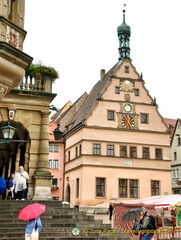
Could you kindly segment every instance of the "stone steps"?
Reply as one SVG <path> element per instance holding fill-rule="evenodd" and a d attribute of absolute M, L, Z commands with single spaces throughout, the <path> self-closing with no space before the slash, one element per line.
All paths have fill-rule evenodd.
<path fill-rule="evenodd" d="M 84 212 L 80 212 L 75 208 L 70 208 L 69 205 L 64 205 L 59 201 L 24 201 L 6 200 L 2 200 L 0 203 L 0 240 L 24 240 L 26 222 L 18 219 L 18 214 L 21 209 L 30 204 L 37 202 L 41 203 L 46 205 L 46 211 L 41 215 L 41 219 L 43 227 L 43 231 L 40 233 L 39 240 L 49 240 L 70 239 L 74 240 L 85 239 L 99 240 L 97 239 L 106 240 L 121 240 L 126 240 L 133 239 L 127 235 L 120 233 L 116 233 L 112 234 L 112 231 L 119 231 L 111 228 L 111 224 L 103 224 L 103 220 L 94 220 L 94 216 L 89 216 Z M 79 229 L 80 233 L 76 236 L 73 235 L 72 230 L 75 227 Z"/>

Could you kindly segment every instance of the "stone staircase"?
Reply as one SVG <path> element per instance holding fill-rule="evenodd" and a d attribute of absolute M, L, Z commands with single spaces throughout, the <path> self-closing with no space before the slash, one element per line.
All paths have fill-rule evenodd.
<path fill-rule="evenodd" d="M 37 202 L 46 205 L 46 212 L 41 215 L 41 219 L 43 227 L 43 231 L 40 233 L 39 240 L 59 240 L 66 239 L 79 240 L 85 239 L 94 240 L 98 239 L 105 240 L 111 239 L 112 240 L 126 240 L 133 239 L 128 235 L 118 232 L 118 229 L 112 229 L 110 224 L 103 224 L 103 220 L 94 220 L 94 216 L 89 216 L 84 212 L 79 212 L 79 210 L 75 208 L 70 208 L 69 205 L 62 205 L 62 202 L 58 201 L 30 201 L 0 200 L 0 240 L 24 240 L 25 230 L 26 225 L 25 221 L 19 220 L 17 217 L 20 210 L 29 204 Z M 73 228 L 77 228 L 81 232 L 77 235 L 73 235 L 75 229 Z"/>

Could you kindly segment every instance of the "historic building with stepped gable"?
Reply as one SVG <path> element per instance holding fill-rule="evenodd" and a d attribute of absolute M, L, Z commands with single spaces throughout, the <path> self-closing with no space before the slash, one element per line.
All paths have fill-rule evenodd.
<path fill-rule="evenodd" d="M 80 201 L 81 206 L 107 206 L 111 199 L 117 199 L 121 201 L 129 200 L 157 195 L 171 194 L 170 141 L 170 135 L 169 130 L 158 110 L 158 106 L 155 99 L 150 96 L 148 90 L 145 88 L 143 76 L 137 72 L 130 57 L 130 40 L 131 30 L 125 21 L 125 10 L 123 10 L 123 23 L 117 28 L 119 41 L 119 60 L 106 74 L 104 70 L 101 70 L 101 78 L 95 85 L 81 106 L 75 114 L 67 119 L 69 112 L 68 110 L 64 116 L 67 121 L 67 125 L 63 128 L 65 141 L 65 165 L 64 188 L 64 199 L 73 205 L 75 202 Z M 61 118 L 59 122 L 61 124 Z"/>

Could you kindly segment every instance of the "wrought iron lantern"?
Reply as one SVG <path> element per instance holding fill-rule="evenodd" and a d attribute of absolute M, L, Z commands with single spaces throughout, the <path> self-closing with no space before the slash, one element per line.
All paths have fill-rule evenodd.
<path fill-rule="evenodd" d="M 9 140 L 12 140 L 15 132 L 17 129 L 11 126 L 9 121 L 8 124 L 9 125 L 0 128 L 0 130 L 2 130 L 3 135 L 4 139 L 2 140 L 7 140 L 2 143 L 6 142 L 9 142 Z"/>
<path fill-rule="evenodd" d="M 58 122 L 57 127 L 53 132 L 55 140 L 61 140 L 63 132 L 61 128 L 60 129 L 60 125 Z"/>

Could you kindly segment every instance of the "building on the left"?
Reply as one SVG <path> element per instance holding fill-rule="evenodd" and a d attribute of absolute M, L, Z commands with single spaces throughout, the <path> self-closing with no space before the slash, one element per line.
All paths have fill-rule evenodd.
<path fill-rule="evenodd" d="M 49 150 L 49 136 L 48 132 L 49 122 L 49 105 L 56 95 L 52 93 L 51 86 L 52 80 L 41 76 L 37 79 L 33 79 L 29 76 L 24 77 L 26 70 L 32 62 L 33 58 L 23 52 L 23 43 L 27 32 L 24 29 L 25 7 L 25 0 L 16 0 L 12 1 L 4 0 L 0 2 L 0 66 L 0 129 L 0 176 L 7 178 L 12 173 L 17 171 L 19 165 L 23 165 L 25 169 L 29 174 L 30 178 L 28 182 L 28 197 L 35 199 L 51 199 L 51 187 L 52 175 L 49 170 L 48 160 Z M 15 128 L 15 133 L 12 139 L 5 139 L 1 130 L 9 126 Z"/>

